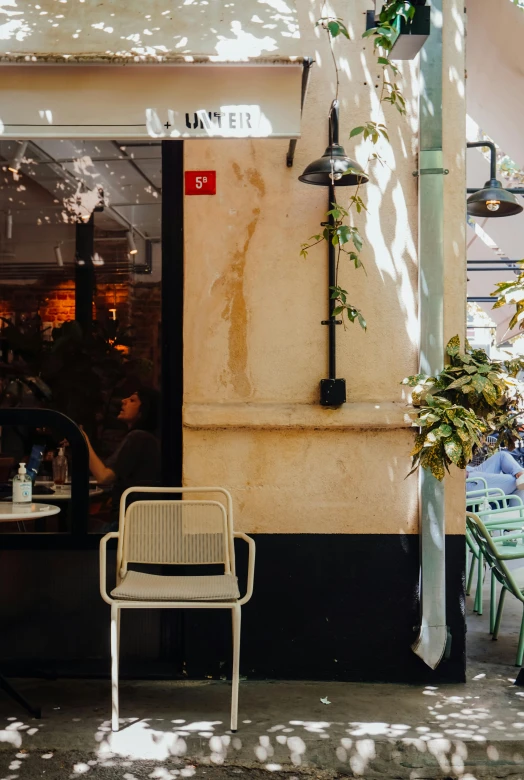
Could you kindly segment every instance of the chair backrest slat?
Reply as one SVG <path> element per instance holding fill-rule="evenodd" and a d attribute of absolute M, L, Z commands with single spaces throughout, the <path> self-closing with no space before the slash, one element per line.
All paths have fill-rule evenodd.
<path fill-rule="evenodd" d="M 209 501 L 137 501 L 128 507 L 125 517 L 123 553 L 125 561 L 139 563 L 176 564 L 229 564 L 227 536 L 227 521 L 225 509 L 220 503 Z"/>
<path fill-rule="evenodd" d="M 232 513 L 232 503 L 230 494 L 222 488 L 140 488 L 126 490 L 121 499 L 119 531 L 120 535 L 117 556 L 119 574 L 124 575 L 129 563 L 192 565 L 218 564 L 223 566 L 225 573 L 235 573 Z M 225 503 L 215 500 L 202 500 L 198 494 L 223 493 L 226 497 Z M 140 499 L 126 507 L 125 502 L 129 493 L 140 493 Z M 188 494 L 188 498 L 168 500 L 166 493 Z M 144 493 L 158 493 L 158 501 L 154 495 L 145 501 Z M 189 498 L 191 493 L 196 494 L 195 499 Z"/>

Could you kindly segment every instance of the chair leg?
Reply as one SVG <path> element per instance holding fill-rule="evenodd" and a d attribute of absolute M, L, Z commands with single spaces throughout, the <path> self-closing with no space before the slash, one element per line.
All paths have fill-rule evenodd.
<path fill-rule="evenodd" d="M 524 610 L 520 629 L 519 640 L 516 663 L 517 666 L 522 666 L 524 654 Z"/>
<path fill-rule="evenodd" d="M 490 602 L 490 633 L 492 634 L 494 630 L 496 611 L 496 579 L 494 575 L 493 571 L 491 571 L 491 579 Z"/>
<path fill-rule="evenodd" d="M 471 593 L 472 586 L 475 567 L 476 558 L 472 554 L 468 577 L 466 589 L 466 594 L 468 597 Z"/>
<path fill-rule="evenodd" d="M 483 555 L 479 550 L 478 563 L 478 575 L 476 591 L 475 606 L 474 608 L 478 615 L 483 615 L 483 600 L 482 593 L 484 573 L 484 566 Z"/>
<path fill-rule="evenodd" d="M 236 733 L 238 721 L 238 704 L 239 682 L 240 639 L 241 633 L 241 606 L 235 605 L 232 610 L 233 646 L 232 683 L 231 723 L 231 731 Z"/>
<path fill-rule="evenodd" d="M 115 732 L 119 730 L 119 692 L 118 688 L 119 666 L 120 622 L 120 614 L 121 610 L 114 602 L 111 606 L 111 676 L 112 698 L 112 731 Z"/>
<path fill-rule="evenodd" d="M 501 592 L 493 631 L 492 636 L 492 640 L 497 640 L 500 627 L 505 597 L 507 592 L 505 587 L 503 585 Z"/>

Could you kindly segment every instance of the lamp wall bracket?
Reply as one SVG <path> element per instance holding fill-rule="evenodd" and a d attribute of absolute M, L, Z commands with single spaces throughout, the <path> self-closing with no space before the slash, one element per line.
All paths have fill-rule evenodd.
<path fill-rule="evenodd" d="M 449 175 L 449 169 L 441 168 L 426 168 L 424 169 L 420 169 L 412 172 L 412 176 L 417 177 L 423 175 L 432 174 Z"/>

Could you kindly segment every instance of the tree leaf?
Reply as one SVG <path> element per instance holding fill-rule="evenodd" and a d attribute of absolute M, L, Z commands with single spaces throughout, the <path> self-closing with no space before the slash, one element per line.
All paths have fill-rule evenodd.
<path fill-rule="evenodd" d="M 483 396 L 489 405 L 491 406 L 495 404 L 497 400 L 497 393 L 496 389 L 492 383 L 487 380 L 486 379 L 486 383 L 482 391 Z"/>
<path fill-rule="evenodd" d="M 442 481 L 445 475 L 445 468 L 440 443 L 434 446 L 423 450 L 420 460 L 420 465 L 425 469 L 431 472 L 437 480 Z"/>
<path fill-rule="evenodd" d="M 456 335 L 449 340 L 446 346 L 446 353 L 450 356 L 455 356 L 459 354 L 460 350 L 460 339 L 458 335 Z"/>
<path fill-rule="evenodd" d="M 341 31 L 339 23 L 336 21 L 329 21 L 327 24 L 327 28 L 329 32 L 333 38 L 337 37 L 340 33 Z"/>
<path fill-rule="evenodd" d="M 481 393 L 487 385 L 488 381 L 485 377 L 478 375 L 480 374 L 476 374 L 471 377 L 471 385 L 477 393 Z"/>
<path fill-rule="evenodd" d="M 468 375 L 459 378 L 453 381 L 446 389 L 447 390 L 457 389 L 462 387 L 467 384 L 470 380 L 470 376 Z"/>
<path fill-rule="evenodd" d="M 460 461 L 463 456 L 463 450 L 461 442 L 458 438 L 453 437 L 444 442 L 444 446 L 446 454 L 451 461 L 456 465 Z"/>
<path fill-rule="evenodd" d="M 352 129 L 349 136 L 351 138 L 357 135 L 362 133 L 366 129 L 362 126 L 359 126 Z"/>

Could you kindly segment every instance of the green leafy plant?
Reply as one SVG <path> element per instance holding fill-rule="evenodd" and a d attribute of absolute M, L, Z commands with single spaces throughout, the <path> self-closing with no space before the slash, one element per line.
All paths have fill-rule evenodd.
<path fill-rule="evenodd" d="M 505 305 L 515 305 L 515 312 L 510 321 L 508 327 L 509 331 L 518 325 L 521 330 L 524 329 L 524 270 L 523 269 L 515 280 L 508 282 L 498 282 L 492 295 L 497 297 L 497 301 L 493 305 L 493 309 L 499 308 Z M 524 268 L 524 260 L 520 260 L 516 263 L 522 268 Z"/>
<path fill-rule="evenodd" d="M 335 285 L 331 286 L 331 297 L 335 304 L 333 315 L 345 314 L 348 322 L 358 322 L 363 329 L 367 328 L 366 322 L 360 310 L 349 301 L 349 292 L 338 283 L 340 258 L 345 255 L 356 269 L 364 267 L 359 257 L 363 247 L 363 240 L 357 228 L 351 224 L 351 212 L 361 213 L 367 209 L 360 192 L 360 183 L 345 205 L 335 202 L 325 216 L 333 218 L 333 222 L 322 222 L 323 231 L 311 237 L 301 245 L 300 255 L 305 258 L 313 247 L 324 242 L 330 242 L 337 247 L 337 265 Z M 402 115 L 406 113 L 405 100 L 396 79 L 399 73 L 397 66 L 390 60 L 388 55 L 398 34 L 399 23 L 402 18 L 410 20 L 415 12 L 416 1 L 390 0 L 384 6 L 380 14 L 378 26 L 365 32 L 362 37 L 372 37 L 380 71 L 379 79 L 381 83 L 379 102 L 392 104 Z M 372 146 L 365 169 L 373 162 L 384 164 L 383 159 L 374 149 L 381 139 L 390 142 L 386 123 L 370 121 L 351 130 L 349 138 L 362 135 L 364 141 L 369 141 Z M 333 45 L 334 38 L 342 36 L 350 41 L 350 35 L 347 27 L 341 18 L 324 16 L 317 21 L 317 25 L 325 30 L 328 36 L 336 77 L 335 99 L 339 98 L 339 71 Z M 350 168 L 344 175 L 361 173 Z"/>
<path fill-rule="evenodd" d="M 415 409 L 413 425 L 420 429 L 415 440 L 411 473 L 421 465 L 441 481 L 452 463 L 463 470 L 471 459 L 475 447 L 481 446 L 488 434 L 498 434 L 498 445 L 513 449 L 519 437 L 518 431 L 521 413 L 518 386 L 516 379 L 518 372 L 524 368 L 524 360 L 516 359 L 505 361 L 491 360 L 483 349 L 471 349 L 467 341 L 465 351 L 461 352 L 460 339 L 456 335 L 446 346 L 446 366 L 436 377 L 420 374 L 405 378 L 402 384 L 413 387 L 412 402 Z"/>

